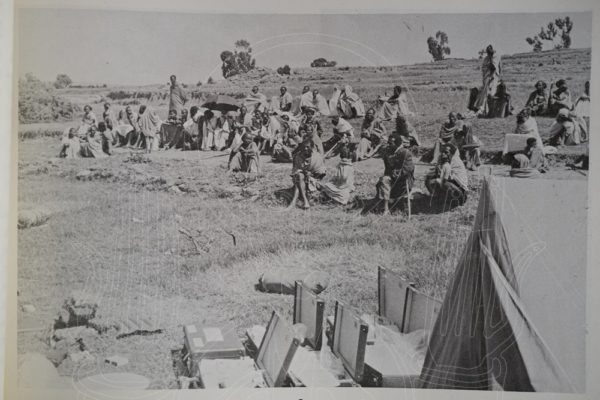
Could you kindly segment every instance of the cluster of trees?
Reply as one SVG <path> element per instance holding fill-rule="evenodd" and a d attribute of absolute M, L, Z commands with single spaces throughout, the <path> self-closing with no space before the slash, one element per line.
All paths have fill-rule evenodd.
<path fill-rule="evenodd" d="M 540 33 L 532 37 L 528 37 L 525 39 L 528 44 L 532 46 L 534 52 L 539 52 L 543 50 L 544 42 L 548 42 L 552 45 L 554 49 L 568 49 L 571 45 L 571 39 L 570 34 L 573 27 L 573 22 L 568 16 L 564 18 L 558 18 L 553 22 L 548 23 L 547 28 L 541 27 Z"/>
<path fill-rule="evenodd" d="M 243 38 L 235 42 L 233 51 L 226 50 L 221 52 L 220 56 L 222 63 L 222 73 L 224 78 L 228 78 L 235 75 L 247 72 L 255 68 L 256 61 L 252 56 L 252 49 L 249 42 Z M 213 78 L 209 78 L 210 81 Z"/>
<path fill-rule="evenodd" d="M 448 36 L 444 31 L 438 31 L 435 36 L 435 38 L 431 36 L 427 39 L 428 50 L 432 57 L 434 61 L 439 61 L 444 60 L 446 55 L 451 55 L 451 50 L 448 45 L 449 41 Z"/>
<path fill-rule="evenodd" d="M 334 67 L 338 64 L 337 63 L 336 61 L 328 61 L 324 58 L 318 58 L 312 61 L 310 65 L 312 67 Z"/>

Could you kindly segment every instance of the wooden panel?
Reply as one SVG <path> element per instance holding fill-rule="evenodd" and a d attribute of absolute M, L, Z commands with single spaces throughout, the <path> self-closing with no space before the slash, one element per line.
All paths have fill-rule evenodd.
<path fill-rule="evenodd" d="M 363 377 L 364 358 L 368 329 L 368 325 L 355 314 L 342 305 L 340 302 L 336 302 L 335 314 L 334 331 L 332 346 L 332 350 L 335 355 L 340 358 L 346 370 L 355 381 L 360 382 Z"/>
<path fill-rule="evenodd" d="M 273 312 L 257 354 L 256 363 L 258 367 L 264 371 L 265 379 L 268 385 L 272 387 L 279 387 L 283 384 L 294 355 L 300 343 L 296 337 L 290 325 L 280 318 L 275 311 Z"/>
<path fill-rule="evenodd" d="M 405 306 L 408 293 L 407 292 L 411 284 L 405 280 L 398 274 L 379 266 L 378 271 L 378 288 L 379 310 L 379 315 L 387 319 L 393 323 L 399 328 L 401 332 L 405 332 L 403 328 L 405 311 Z"/>
<path fill-rule="evenodd" d="M 405 317 L 404 328 L 404 333 L 409 333 L 419 329 L 432 330 L 440 310 L 442 302 L 424 294 L 411 287 L 410 287 Z"/>
<path fill-rule="evenodd" d="M 301 323 L 307 327 L 306 337 L 306 341 L 314 350 L 320 350 L 322 341 L 323 322 L 324 312 L 324 301 L 299 281 L 297 281 L 295 286 L 294 309 L 294 324 Z"/>

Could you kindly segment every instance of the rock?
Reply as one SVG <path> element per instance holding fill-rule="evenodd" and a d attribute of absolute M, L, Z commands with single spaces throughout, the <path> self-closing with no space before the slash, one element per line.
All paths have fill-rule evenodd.
<path fill-rule="evenodd" d="M 89 180 L 91 177 L 93 173 L 91 170 L 81 170 L 83 171 L 79 171 L 76 176 L 76 179 L 81 180 Z"/>
<path fill-rule="evenodd" d="M 48 211 L 41 209 L 37 209 L 33 210 L 24 210 L 19 212 L 18 219 L 18 229 L 24 229 L 39 226 L 45 224 L 49 220 L 51 215 Z"/>
<path fill-rule="evenodd" d="M 86 325 L 88 321 L 94 318 L 98 305 L 88 293 L 80 292 L 74 292 L 70 298 L 65 301 L 64 309 L 68 311 L 69 315 L 67 326 L 71 327 L 76 326 Z"/>
<path fill-rule="evenodd" d="M 92 337 L 96 337 L 98 335 L 97 331 L 91 328 L 84 326 L 78 326 L 74 327 L 60 329 L 57 329 L 54 331 L 52 339 L 56 342 L 63 341 L 69 345 L 77 342 L 80 340 L 88 339 Z"/>
<path fill-rule="evenodd" d="M 109 357 L 105 358 L 105 362 L 117 367 L 122 366 L 128 364 L 128 359 L 124 357 L 117 355 Z"/>
<path fill-rule="evenodd" d="M 259 196 L 260 192 L 259 190 L 252 188 L 244 188 L 242 192 L 243 196 L 248 197 L 255 197 Z"/>
<path fill-rule="evenodd" d="M 69 358 L 74 364 L 87 363 L 95 362 L 95 358 L 89 351 L 85 350 L 85 351 L 76 352 L 72 353 L 69 354 Z"/>
<path fill-rule="evenodd" d="M 32 313 L 36 310 L 34 306 L 30 304 L 26 304 L 22 305 L 22 311 L 28 313 Z"/>
<path fill-rule="evenodd" d="M 176 194 L 179 194 L 184 193 L 178 188 L 180 187 L 174 186 L 172 186 L 169 188 L 169 192 Z"/>

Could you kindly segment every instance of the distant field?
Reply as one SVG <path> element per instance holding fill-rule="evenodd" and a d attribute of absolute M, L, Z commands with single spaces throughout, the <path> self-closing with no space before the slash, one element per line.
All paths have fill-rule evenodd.
<path fill-rule="evenodd" d="M 481 178 L 476 172 L 470 175 L 471 190 L 467 204 L 444 213 L 430 207 L 426 198 L 416 196 L 415 213 L 409 221 L 402 210 L 387 218 L 377 214 L 360 215 L 360 208 L 344 208 L 318 203 L 309 211 L 285 210 L 286 204 L 275 196 L 275 190 L 291 186 L 290 164 L 274 164 L 263 156 L 262 172 L 257 178 L 226 172 L 227 156 L 214 152 L 158 152 L 144 157 L 123 149 L 108 159 L 58 160 L 59 135 L 69 123 L 45 123 L 20 126 L 19 159 L 19 209 L 45 209 L 52 215 L 47 224 L 18 232 L 18 276 L 19 302 L 36 306 L 34 317 L 49 326 L 70 291 L 81 290 L 100 296 L 99 311 L 105 316 L 117 319 L 132 315 L 155 316 L 166 333 L 118 339 L 111 333 L 84 341 L 98 362 L 84 367 L 64 361 L 59 368 L 60 374 L 81 376 L 117 370 L 103 362 L 103 357 L 115 354 L 127 354 L 130 363 L 118 370 L 140 373 L 152 379 L 152 388 L 176 388 L 169 351 L 182 346 L 182 325 L 189 323 L 232 324 L 239 334 L 252 325 L 266 323 L 273 307 L 291 319 L 292 297 L 258 292 L 253 288 L 261 273 L 269 269 L 303 267 L 323 271 L 330 275 L 329 287 L 323 293 L 330 314 L 336 298 L 364 312 L 377 312 L 376 276 L 379 264 L 402 273 L 426 293 L 442 299 L 474 220 Z M 480 84 L 479 60 L 449 60 L 442 62 L 407 66 L 295 70 L 289 78 L 269 75 L 242 82 L 238 79 L 200 87 L 201 92 L 246 93 L 257 83 L 267 95 L 274 95 L 283 82 L 296 95 L 305 84 L 320 88 L 327 95 L 333 84 L 351 84 L 368 105 L 395 84 L 407 85 L 417 116 L 412 121 L 427 146 L 432 143 L 449 110 L 464 111 L 469 87 Z M 564 76 L 576 96 L 590 77 L 590 50 L 569 50 L 503 57 L 504 78 L 513 96 L 516 111 L 521 107 L 536 79 L 555 80 Z M 372 198 L 384 165 L 379 158 L 355 164 L 356 196 L 360 199 Z M 474 127 L 488 149 L 498 149 L 504 133 L 514 129 L 515 117 L 498 120 L 474 120 Z M 110 90 L 159 91 L 158 86 L 138 88 L 67 89 L 61 93 L 78 104 L 90 103 L 99 115 L 104 97 Z M 49 354 L 45 332 L 19 333 L 18 344 L 19 355 L 31 350 Z M 567 170 L 558 162 L 545 178 L 586 179 L 581 173 Z M 196 232 L 203 249 L 198 255 L 190 240 L 178 232 L 181 227 Z M 416 186 L 424 190 L 423 178 L 430 166 L 418 164 Z M 553 120 L 541 117 L 538 121 L 543 137 Z M 165 117 L 166 100 L 153 103 Z M 493 174 L 506 175 L 507 167 L 495 165 Z M 327 161 L 328 174 L 333 173 L 337 159 Z M 19 327 L 25 326 L 27 315 L 19 314 Z M 82 170 L 90 170 L 86 179 L 76 179 Z M 585 144 L 565 151 L 583 152 Z M 235 246 L 229 233 L 236 236 Z"/>

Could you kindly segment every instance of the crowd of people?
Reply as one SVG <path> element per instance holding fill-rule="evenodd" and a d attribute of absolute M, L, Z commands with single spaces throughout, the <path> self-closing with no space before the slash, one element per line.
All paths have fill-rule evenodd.
<path fill-rule="evenodd" d="M 120 111 L 116 118 L 110 103 L 105 103 L 101 119 L 97 118 L 89 105 L 85 107 L 80 126 L 64 133 L 60 157 L 105 157 L 112 154 L 114 147 L 128 147 L 152 151 L 173 149 L 207 151 L 229 151 L 228 170 L 258 174 L 261 169 L 261 155 L 270 155 L 272 162 L 292 163 L 293 196 L 290 204 L 293 208 L 300 199 L 303 208 L 310 208 L 309 194 L 316 192 L 340 204 L 347 204 L 354 189 L 353 163 L 379 155 L 384 162 L 383 174 L 375 186 L 376 197 L 383 205 L 383 213 L 389 212 L 389 202 L 410 194 L 414 183 L 414 159 L 419 153 L 420 141 L 416 130 L 408 120 L 415 115 L 409 108 L 405 89 L 396 85 L 391 96 L 379 96 L 375 106 L 366 110 L 362 101 L 349 85 L 335 89 L 329 101 L 316 89 L 305 86 L 299 96 L 295 97 L 282 85 L 279 95 L 269 99 L 255 85 L 239 107 L 228 102 L 185 108 L 189 97 L 173 75 L 170 79 L 168 120 L 162 121 L 150 105 L 142 105 L 136 112 L 130 105 Z M 466 201 L 468 190 L 467 170 L 477 170 L 481 163 L 481 143 L 468 119 L 472 117 L 505 117 L 512 114 L 510 95 L 501 77 L 501 65 L 491 44 L 482 63 L 482 87 L 471 90 L 467 113 L 451 112 L 440 128 L 439 136 L 432 149 L 422 160 L 429 158 L 432 168 L 424 183 L 432 198 L 462 204 Z M 534 177 L 548 169 L 545 154 L 554 146 L 577 144 L 588 139 L 589 103 L 589 81 L 585 85 L 585 93 L 573 102 L 565 79 L 559 79 L 547 93 L 545 81 L 537 82 L 523 109 L 517 114 L 514 134 L 506 134 L 504 155 L 509 155 L 512 166 L 511 177 Z M 542 143 L 535 118 L 540 116 L 556 118 L 549 132 L 550 139 Z M 340 160 L 333 177 L 327 181 L 324 160 L 339 155 Z M 330 118 L 331 133 L 326 141 L 322 117 Z M 363 118 L 358 133 L 349 121 L 352 118 Z M 388 134 L 384 121 L 395 122 L 395 129 Z M 510 142 L 523 143 L 524 138 L 527 145 L 513 150 Z"/>

